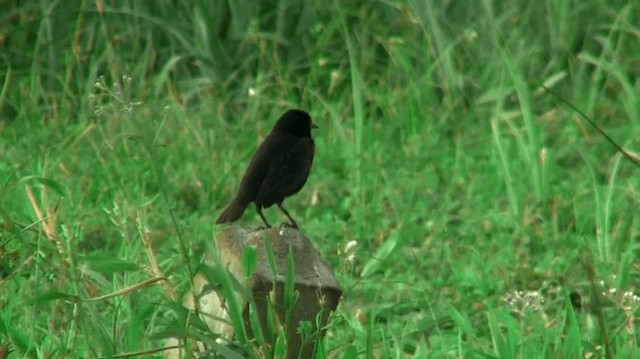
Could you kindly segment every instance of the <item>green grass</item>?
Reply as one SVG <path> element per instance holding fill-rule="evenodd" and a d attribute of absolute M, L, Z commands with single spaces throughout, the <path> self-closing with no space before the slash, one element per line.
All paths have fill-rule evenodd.
<path fill-rule="evenodd" d="M 639 14 L 632 4 L 599 2 L 515 1 L 442 2 L 426 0 L 371 2 L 219 1 L 215 2 L 7 2 L 0 17 L 0 346 L 13 350 L 9 358 L 108 357 L 163 348 L 166 330 L 191 338 L 207 332 L 196 322 L 187 327 L 188 316 L 174 301 L 190 291 L 190 279 L 216 232 L 215 217 L 232 196 L 251 154 L 281 113 L 291 106 L 308 110 L 320 128 L 314 132 L 317 150 L 309 182 L 299 194 L 287 200 L 287 207 L 335 270 L 345 296 L 331 322 L 324 344 L 326 358 L 348 358 L 557 358 L 604 357 L 608 351 L 622 358 L 638 357 L 640 341 L 636 328 L 640 301 L 623 293 L 639 293 L 638 241 L 640 225 L 636 220 L 640 171 L 576 114 L 540 87 L 543 83 L 590 116 L 627 151 L 639 153 Z M 143 239 L 153 247 L 160 272 L 152 270 Z M 258 226 L 261 220 L 249 209 L 240 223 Z M 265 211 L 271 222 L 283 221 L 276 209 Z M 140 283 L 164 276 L 167 280 L 137 287 Z M 344 248 L 350 240 L 358 243 L 346 254 Z M 570 301 L 578 295 L 584 300 L 581 307 Z M 103 300 L 89 299 L 112 293 L 117 294 Z"/>

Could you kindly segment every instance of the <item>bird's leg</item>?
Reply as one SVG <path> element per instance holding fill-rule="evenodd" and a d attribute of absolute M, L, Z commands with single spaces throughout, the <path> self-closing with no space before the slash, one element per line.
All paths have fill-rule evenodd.
<path fill-rule="evenodd" d="M 278 208 L 287 216 L 291 223 L 290 223 L 292 227 L 298 229 L 298 226 L 294 219 L 293 219 L 283 206 L 281 201 L 278 203 L 277 204 Z"/>
<path fill-rule="evenodd" d="M 256 203 L 256 208 L 258 213 L 265 224 L 267 228 L 271 228 L 270 224 L 267 221 L 262 212 L 262 209 L 260 204 Z"/>

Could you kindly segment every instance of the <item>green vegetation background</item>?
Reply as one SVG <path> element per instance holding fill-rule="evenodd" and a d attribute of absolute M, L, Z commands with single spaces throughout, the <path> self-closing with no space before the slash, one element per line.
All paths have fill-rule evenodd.
<path fill-rule="evenodd" d="M 215 234 L 214 219 L 233 194 L 250 156 L 281 113 L 292 107 L 308 110 L 320 128 L 314 134 L 318 150 L 310 178 L 304 189 L 285 203 L 335 271 L 346 292 L 324 342 L 325 357 L 594 358 L 613 353 L 626 358 L 640 358 L 637 332 L 639 268 L 637 260 L 640 225 L 637 220 L 639 171 L 583 120 L 540 87 L 543 83 L 588 114 L 634 157 L 640 142 L 640 7 L 632 1 L 434 1 L 430 0 L 350 1 L 35 1 L 3 0 L 0 21 L 0 354 L 10 348 L 9 358 L 106 357 L 163 348 L 162 333 L 176 325 L 177 309 L 159 284 L 100 301 L 86 301 L 151 279 L 143 238 L 151 241 L 161 269 L 180 296 L 189 291 L 189 274 Z M 240 223 L 258 227 L 260 220 L 250 208 Z M 272 222 L 284 221 L 277 209 L 265 211 Z"/>

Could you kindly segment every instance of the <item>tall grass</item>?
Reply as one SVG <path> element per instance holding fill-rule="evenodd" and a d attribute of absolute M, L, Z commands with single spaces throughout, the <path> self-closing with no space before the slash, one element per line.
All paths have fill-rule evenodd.
<path fill-rule="evenodd" d="M 336 270 L 346 294 L 331 323 L 324 345 L 328 357 L 570 357 L 616 353 L 621 357 L 639 350 L 636 330 L 638 273 L 636 262 L 638 171 L 576 114 L 541 89 L 543 83 L 579 107 L 633 156 L 638 152 L 638 10 L 631 4 L 597 2 L 441 2 L 426 0 L 371 2 L 221 1 L 157 2 L 83 0 L 79 2 L 6 2 L 0 17 L 0 198 L 0 344 L 15 351 L 8 357 L 107 357 L 141 352 L 159 356 L 167 329 L 180 328 L 182 338 L 199 338 L 207 332 L 179 306 L 180 297 L 192 291 L 191 277 L 215 234 L 214 219 L 233 191 L 255 147 L 287 107 L 307 109 L 321 129 L 314 133 L 318 151 L 307 187 L 286 202 L 304 230 Z M 240 223 L 254 226 L 258 216 L 247 210 Z M 238 353 L 253 352 L 250 343 L 238 340 Z M 265 211 L 272 221 L 280 221 L 278 211 Z"/>

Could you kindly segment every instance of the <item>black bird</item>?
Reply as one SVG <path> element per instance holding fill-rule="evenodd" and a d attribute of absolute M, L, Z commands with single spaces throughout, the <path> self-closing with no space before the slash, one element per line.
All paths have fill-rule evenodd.
<path fill-rule="evenodd" d="M 300 191 L 307 180 L 312 164 L 315 148 L 314 142 L 311 136 L 311 130 L 318 127 L 313 123 L 309 114 L 301 110 L 291 109 L 282 115 L 270 133 L 259 146 L 250 163 L 242 179 L 237 195 L 218 218 L 216 223 L 226 223 L 235 221 L 241 217 L 247 207 L 252 201 L 255 205 L 258 213 L 267 227 L 271 227 L 262 213 L 262 209 L 277 204 L 280 209 L 288 218 L 294 228 L 298 228 L 297 224 L 283 206 L 284 199 Z"/>

